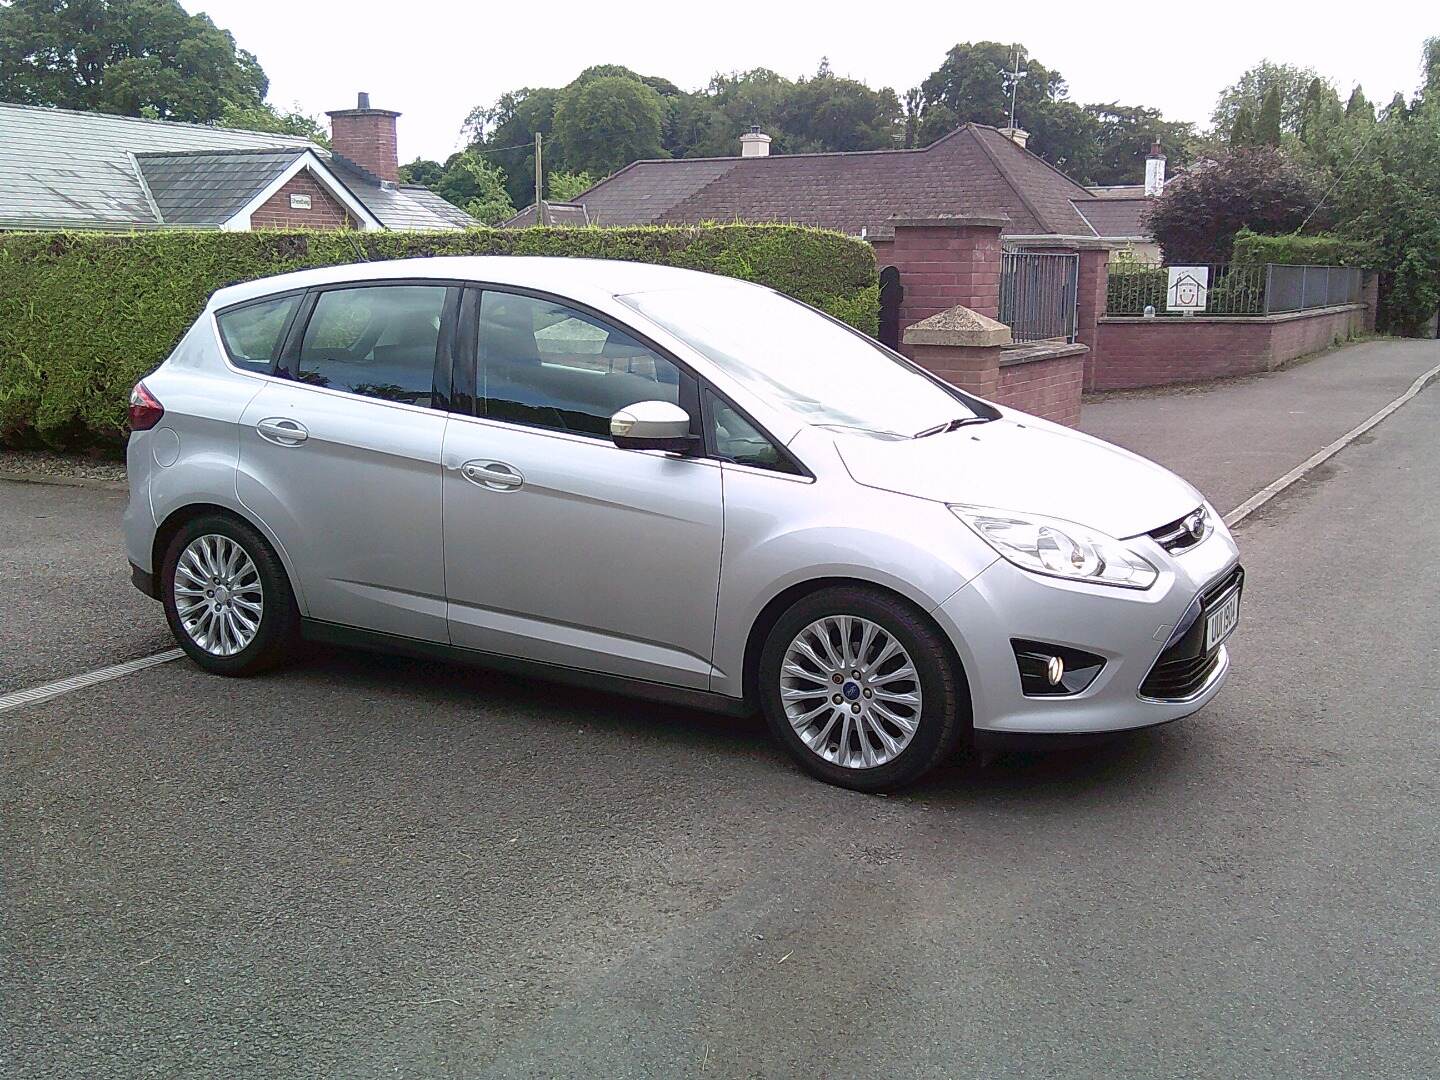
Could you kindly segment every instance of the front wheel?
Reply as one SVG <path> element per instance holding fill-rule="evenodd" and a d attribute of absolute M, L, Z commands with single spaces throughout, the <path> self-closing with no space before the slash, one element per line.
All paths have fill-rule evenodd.
<path fill-rule="evenodd" d="M 166 618 L 178 643 L 201 667 L 218 674 L 236 676 L 252 674 L 275 664 L 293 650 L 299 621 L 293 595 L 282 564 L 261 535 L 247 523 L 223 514 L 208 514 L 186 523 L 172 539 L 163 562 L 161 586 Z"/>
<path fill-rule="evenodd" d="M 891 594 L 861 587 L 836 587 L 800 599 L 782 615 L 767 637 L 759 667 L 759 698 L 772 732 L 807 772 L 831 783 L 866 792 L 886 791 L 911 783 L 955 751 L 969 725 L 968 693 L 956 662 L 939 631 L 912 606 Z"/>

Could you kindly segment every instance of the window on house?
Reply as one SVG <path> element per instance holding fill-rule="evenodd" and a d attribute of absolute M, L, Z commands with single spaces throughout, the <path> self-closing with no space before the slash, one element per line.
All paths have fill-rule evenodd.
<path fill-rule="evenodd" d="M 286 328 L 300 300 L 300 293 L 229 309 L 217 316 L 217 323 L 224 346 L 232 363 L 238 367 L 257 372 L 270 372 L 279 356 Z"/>
<path fill-rule="evenodd" d="M 320 294 L 304 334 L 295 376 L 298 381 L 365 396 L 431 407 L 440 328 L 447 290 L 445 286 L 392 285 L 329 290 Z"/>
<path fill-rule="evenodd" d="M 674 364 L 613 325 L 584 312 L 548 300 L 509 293 L 485 291 L 480 306 L 478 386 L 484 416 L 525 425 L 608 438 L 611 415 L 627 406 L 644 400 L 661 400 L 679 404 L 681 372 Z"/>

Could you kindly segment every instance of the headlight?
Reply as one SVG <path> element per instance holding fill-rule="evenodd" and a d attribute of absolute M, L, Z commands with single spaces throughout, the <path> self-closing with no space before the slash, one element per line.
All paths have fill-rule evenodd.
<path fill-rule="evenodd" d="M 1156 568 L 1121 542 L 1103 533 L 1068 521 L 968 505 L 950 505 L 951 511 L 1008 561 L 1028 571 L 1066 579 L 1137 589 L 1147 589 L 1159 577 Z"/>

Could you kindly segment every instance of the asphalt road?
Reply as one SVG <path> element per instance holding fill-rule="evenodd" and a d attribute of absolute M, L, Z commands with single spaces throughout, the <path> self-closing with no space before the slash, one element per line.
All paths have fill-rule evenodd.
<path fill-rule="evenodd" d="M 3 878 L 0 1042 L 8 1076 L 443 1077 L 577 1076 L 1406 1077 L 1433 1074 L 1440 1052 L 1440 695 L 1435 542 L 1440 388 L 1433 387 L 1239 529 L 1249 576 L 1231 683 L 1211 708 L 1180 724 L 1091 751 L 949 766 L 906 795 L 871 799 L 803 779 L 757 725 L 439 666 L 335 652 L 260 679 L 226 682 L 181 662 L 0 716 L 0 868 Z M 5 608 L 5 673 L 37 612 Z M 136 625 L 164 634 L 158 607 L 141 600 Z"/>
<path fill-rule="evenodd" d="M 1281 371 L 1193 387 L 1164 388 L 1106 394 L 1085 404 L 1080 425 L 1085 431 L 1143 454 L 1189 479 L 1225 514 L 1251 495 L 1403 394 L 1417 377 L 1440 364 L 1440 345 L 1435 341 L 1385 339 L 1347 346 L 1307 359 Z"/>

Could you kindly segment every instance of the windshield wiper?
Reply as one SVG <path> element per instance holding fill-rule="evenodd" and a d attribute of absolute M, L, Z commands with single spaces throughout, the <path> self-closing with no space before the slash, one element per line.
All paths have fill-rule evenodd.
<path fill-rule="evenodd" d="M 923 430 L 915 434 L 912 438 L 921 438 L 932 435 L 951 432 L 965 426 L 988 423 L 997 418 L 986 416 L 968 416 L 954 419 L 944 423 Z"/>

